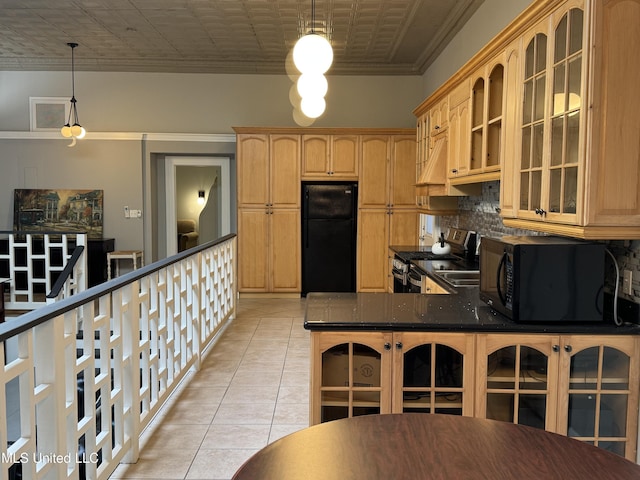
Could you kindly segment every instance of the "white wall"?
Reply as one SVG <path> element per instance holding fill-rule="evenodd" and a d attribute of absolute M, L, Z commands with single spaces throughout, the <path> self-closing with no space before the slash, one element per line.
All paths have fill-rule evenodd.
<path fill-rule="evenodd" d="M 293 108 L 289 99 L 289 91 L 293 83 L 286 75 L 233 75 L 76 72 L 76 96 L 80 123 L 90 132 L 211 133 L 232 133 L 232 126 L 296 126 L 292 116 Z M 413 127 L 415 122 L 411 112 L 422 100 L 421 80 L 419 76 L 328 76 L 329 88 L 326 112 L 312 125 L 320 127 Z M 29 97 L 70 97 L 70 74 L 65 72 L 0 72 L 0 131 L 29 131 Z"/>
<path fill-rule="evenodd" d="M 46 189 L 104 189 L 104 220 L 103 228 L 104 238 L 116 238 L 116 249 L 143 249 L 143 219 L 124 219 L 123 206 L 127 205 L 132 209 L 143 209 L 141 156 L 141 142 L 123 140 L 105 141 L 95 140 L 78 142 L 74 148 L 67 148 L 69 141 L 65 140 L 0 140 L 0 226 L 0 230 L 13 230 L 13 190 L 23 188 Z"/>
<path fill-rule="evenodd" d="M 427 70 L 423 76 L 423 99 L 426 98 L 444 83 L 484 46 L 488 43 L 535 0 L 485 0 L 471 18 Z"/>

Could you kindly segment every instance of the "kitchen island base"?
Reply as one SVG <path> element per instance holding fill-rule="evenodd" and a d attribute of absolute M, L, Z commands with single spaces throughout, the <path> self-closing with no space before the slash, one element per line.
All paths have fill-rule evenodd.
<path fill-rule="evenodd" d="M 445 311 L 442 297 L 416 294 L 309 294 L 305 327 L 311 331 L 311 372 L 310 417 L 312 425 L 341 418 L 380 413 L 442 413 L 500 420 L 539 428 L 578 439 L 637 461 L 638 395 L 640 372 L 640 338 L 637 324 L 618 327 L 611 325 L 529 325 L 517 324 L 459 296 L 460 306 Z M 457 326 L 450 321 L 453 309 L 459 315 Z"/>

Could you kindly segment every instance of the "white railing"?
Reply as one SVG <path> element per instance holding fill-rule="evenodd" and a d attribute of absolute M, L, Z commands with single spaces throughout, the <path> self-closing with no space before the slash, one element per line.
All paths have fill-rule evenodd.
<path fill-rule="evenodd" d="M 23 479 L 107 479 L 120 462 L 134 462 L 138 459 L 140 434 L 191 368 L 198 368 L 204 351 L 235 313 L 236 303 L 236 236 L 229 236 L 144 267 L 60 301 L 0 324 L 0 359 L 5 358 L 0 374 L 0 429 L 1 479 L 5 480 L 19 466 Z"/>
<path fill-rule="evenodd" d="M 84 291 L 87 287 L 87 233 L 46 232 L 12 232 L 0 232 L 0 277 L 9 278 L 9 295 L 4 307 L 8 310 L 33 310 L 47 304 L 46 295 L 50 293 L 58 275 L 62 273 L 75 248 L 79 246 L 84 247 L 84 251 L 78 259 L 71 276 L 67 279 L 59 298 Z"/>

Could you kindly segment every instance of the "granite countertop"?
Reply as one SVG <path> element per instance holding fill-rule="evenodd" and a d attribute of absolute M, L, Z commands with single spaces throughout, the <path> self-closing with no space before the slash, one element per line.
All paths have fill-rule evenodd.
<path fill-rule="evenodd" d="M 389 246 L 389 249 L 397 253 L 404 252 L 431 252 L 431 246 L 410 245 L 400 246 L 392 245 L 394 246 Z"/>
<path fill-rule="evenodd" d="M 620 327 L 610 323 L 585 324 L 577 323 L 557 323 L 551 324 L 517 323 L 494 311 L 479 299 L 478 287 L 456 289 L 457 293 L 436 295 L 409 293 L 310 293 L 307 297 L 304 327 L 309 330 L 336 331 L 377 331 L 381 330 L 394 331 L 478 332 L 554 333 L 559 334 L 640 334 L 640 325 L 626 324 Z"/>

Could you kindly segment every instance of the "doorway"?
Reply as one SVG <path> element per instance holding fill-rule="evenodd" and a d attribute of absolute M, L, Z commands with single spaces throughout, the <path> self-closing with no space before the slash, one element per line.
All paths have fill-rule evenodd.
<path fill-rule="evenodd" d="M 179 248 L 178 235 L 178 221 L 181 221 L 181 225 L 192 224 L 196 235 L 190 235 L 191 242 L 188 247 L 205 243 L 230 233 L 230 159 L 226 157 L 187 157 L 167 156 L 165 160 L 166 202 L 166 238 L 167 256 L 178 253 Z"/>

